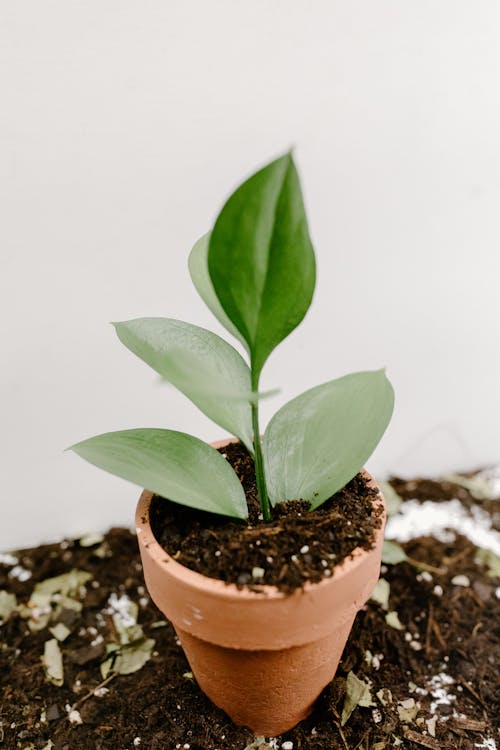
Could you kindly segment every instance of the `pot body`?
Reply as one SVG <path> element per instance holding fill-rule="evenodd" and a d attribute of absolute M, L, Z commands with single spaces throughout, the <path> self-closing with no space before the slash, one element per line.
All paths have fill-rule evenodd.
<path fill-rule="evenodd" d="M 286 595 L 273 586 L 262 585 L 258 593 L 206 577 L 179 564 L 159 545 L 153 535 L 149 521 L 149 510 L 152 494 L 144 490 L 137 506 L 136 525 L 146 585 L 155 604 L 173 624 L 199 686 L 212 701 L 226 712 L 236 724 L 249 727 L 258 735 L 275 736 L 289 730 L 309 714 L 318 695 L 334 676 L 356 614 L 370 596 L 379 577 L 384 524 L 377 530 L 375 546 L 369 551 L 356 549 L 351 557 L 335 568 L 332 576 Z M 381 492 L 376 502 L 383 504 Z M 370 483 L 376 487 L 374 480 L 369 476 Z M 213 445 L 220 447 L 230 441 Z"/>

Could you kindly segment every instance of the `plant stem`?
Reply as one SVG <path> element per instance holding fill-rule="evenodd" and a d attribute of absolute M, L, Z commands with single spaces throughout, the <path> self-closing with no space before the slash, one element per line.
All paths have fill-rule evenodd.
<path fill-rule="evenodd" d="M 255 401 L 252 405 L 252 417 L 254 437 L 254 444 L 255 454 L 254 458 L 256 478 L 257 487 L 260 505 L 261 505 L 263 519 L 266 523 L 271 520 L 270 506 L 265 479 L 259 424 L 258 401 Z"/>

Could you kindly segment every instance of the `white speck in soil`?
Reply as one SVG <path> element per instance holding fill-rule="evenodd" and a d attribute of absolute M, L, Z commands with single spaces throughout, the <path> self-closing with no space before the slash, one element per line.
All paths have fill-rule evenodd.
<path fill-rule="evenodd" d="M 418 536 L 434 536 L 439 540 L 445 543 L 452 542 L 455 537 L 455 532 L 462 534 L 470 539 L 476 546 L 490 550 L 500 556 L 500 532 L 492 528 L 492 516 L 478 506 L 474 506 L 469 510 L 457 499 L 442 502 L 426 501 L 421 503 L 414 499 L 405 502 L 401 505 L 398 514 L 388 519 L 386 530 L 386 538 L 393 539 L 403 542 L 408 541 Z"/>
<path fill-rule="evenodd" d="M 457 575 L 452 578 L 451 583 L 456 586 L 467 587 L 471 586 L 470 585 L 470 579 L 465 575 L 459 574 L 461 575 Z"/>
<path fill-rule="evenodd" d="M 139 746 L 141 742 L 141 738 L 139 736 L 134 738 L 133 743 L 134 746 L 137 747 Z"/>
<path fill-rule="evenodd" d="M 439 584 L 433 587 L 433 593 L 437 596 L 441 597 L 443 594 L 443 589 Z"/>
<path fill-rule="evenodd" d="M 113 591 L 108 600 L 108 609 L 104 610 L 106 613 L 111 614 L 115 613 L 118 614 L 125 627 L 130 627 L 136 624 L 135 618 L 130 614 L 131 610 L 130 606 L 132 603 L 129 597 L 126 594 L 122 594 L 119 598 Z"/>
<path fill-rule="evenodd" d="M 282 750 L 293 750 L 293 746 L 294 746 L 292 741 L 284 741 L 281 746 Z"/>
<path fill-rule="evenodd" d="M 495 740 L 492 738 L 482 738 L 482 742 L 480 743 L 475 743 L 475 748 L 480 748 L 484 750 L 497 750 L 497 746 Z"/>
<path fill-rule="evenodd" d="M 9 577 L 16 579 L 21 583 L 26 581 L 30 579 L 33 573 L 20 565 L 16 565 L 16 566 L 12 568 L 9 572 Z"/>
<path fill-rule="evenodd" d="M 252 578 L 258 580 L 263 578 L 265 574 L 265 570 L 263 568 L 255 566 L 252 570 Z"/>
<path fill-rule="evenodd" d="M 83 722 L 80 713 L 76 709 L 72 709 L 74 710 L 69 711 L 68 718 L 71 724 L 82 724 Z"/>
<path fill-rule="evenodd" d="M 216 550 L 214 554 L 216 557 L 220 557 L 221 556 L 221 552 L 220 550 Z"/>
<path fill-rule="evenodd" d="M 303 554 L 307 554 L 309 551 L 309 547 L 306 543 L 306 545 L 302 546 L 300 550 L 300 553 Z"/>
<path fill-rule="evenodd" d="M 19 559 L 12 555 L 8 554 L 0 554 L 0 564 L 8 566 L 13 566 L 17 564 Z"/>
<path fill-rule="evenodd" d="M 108 693 L 109 689 L 106 687 L 95 688 L 93 695 L 97 697 L 102 697 Z"/>
<path fill-rule="evenodd" d="M 427 571 L 423 571 L 417 575 L 416 578 L 419 581 L 423 581 L 430 582 L 434 579 L 432 579 L 432 575 Z"/>
<path fill-rule="evenodd" d="M 432 714 L 436 713 L 437 706 L 442 705 L 450 705 L 456 700 L 456 696 L 449 692 L 449 686 L 454 685 L 454 679 L 450 675 L 443 671 L 432 677 L 428 683 L 428 687 L 431 695 L 434 699 L 431 703 L 430 708 L 430 713 Z"/>

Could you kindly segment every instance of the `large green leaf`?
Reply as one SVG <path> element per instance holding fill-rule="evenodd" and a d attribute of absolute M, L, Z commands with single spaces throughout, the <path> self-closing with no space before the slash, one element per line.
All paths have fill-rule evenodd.
<path fill-rule="evenodd" d="M 273 504 L 282 500 L 302 499 L 311 502 L 312 508 L 316 508 L 353 478 L 373 452 L 388 424 L 393 410 L 394 398 L 393 390 L 383 370 L 350 374 L 306 391 L 283 406 L 270 421 L 263 439 L 264 461 L 270 499 Z"/>
<path fill-rule="evenodd" d="M 211 232 L 208 232 L 199 239 L 192 248 L 188 261 L 188 265 L 191 278 L 200 296 L 220 323 L 247 348 L 249 348 L 244 338 L 230 320 L 224 311 L 214 290 L 208 269 L 208 251 Z"/>
<path fill-rule="evenodd" d="M 74 445 L 69 448 L 94 465 L 182 505 L 233 517 L 246 518 L 248 513 L 243 488 L 231 466 L 215 449 L 197 438 L 184 433 L 164 429 L 144 428 L 107 433 L 93 437 Z"/>
<path fill-rule="evenodd" d="M 254 377 L 257 378 L 265 361 L 271 352 L 302 320 L 311 303 L 315 282 L 315 257 L 309 234 L 298 175 L 291 155 L 287 154 L 271 163 L 244 182 L 230 197 L 219 214 L 209 240 L 208 267 L 213 287 L 224 311 L 247 342 L 251 354 Z"/>
<path fill-rule="evenodd" d="M 123 344 L 182 392 L 204 413 L 216 423 L 241 439 L 249 451 L 253 452 L 252 436 L 253 432 L 250 402 L 252 398 L 249 367 L 239 353 L 229 344 L 217 335 L 202 328 L 185 322 L 167 318 L 142 318 L 114 324 L 117 334 Z"/>

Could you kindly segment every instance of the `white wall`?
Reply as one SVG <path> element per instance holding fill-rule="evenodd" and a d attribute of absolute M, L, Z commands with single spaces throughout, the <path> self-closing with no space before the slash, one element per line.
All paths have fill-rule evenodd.
<path fill-rule="evenodd" d="M 494 0 L 477 3 L 464 0 L 251 0 L 89 0 L 7 0 L 0 4 L 1 119 L 0 124 L 1 255 L 1 447 L 2 509 L 0 550 L 132 521 L 137 489 L 88 465 L 62 448 L 98 432 L 140 426 L 172 427 L 212 440 L 222 433 L 176 392 L 157 385 L 156 376 L 119 344 L 108 321 L 148 315 L 174 316 L 221 331 L 190 285 L 185 261 L 192 242 L 209 227 L 224 198 L 247 173 L 293 144 L 302 176 L 319 269 L 316 297 L 306 321 L 273 355 L 264 373 L 263 387 L 283 386 L 282 394 L 264 407 L 265 418 L 289 397 L 312 385 L 352 370 L 386 366 L 398 394 L 394 422 L 369 465 L 376 472 L 434 472 L 471 467 L 500 459 L 499 247 L 500 235 L 500 47 L 498 40 L 500 5 Z"/>

